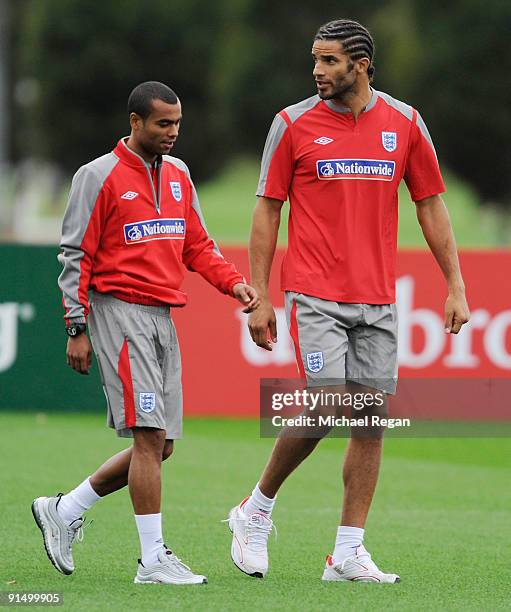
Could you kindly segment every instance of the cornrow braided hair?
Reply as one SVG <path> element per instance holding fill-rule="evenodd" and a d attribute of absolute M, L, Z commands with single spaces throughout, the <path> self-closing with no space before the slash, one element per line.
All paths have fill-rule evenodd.
<path fill-rule="evenodd" d="M 354 62 L 365 57 L 369 59 L 368 76 L 371 83 L 373 79 L 375 70 L 373 63 L 373 58 L 375 50 L 373 38 L 367 29 L 359 23 L 351 20 L 342 19 L 331 21 L 321 26 L 316 33 L 314 40 L 337 40 L 342 44 L 343 50 Z"/>

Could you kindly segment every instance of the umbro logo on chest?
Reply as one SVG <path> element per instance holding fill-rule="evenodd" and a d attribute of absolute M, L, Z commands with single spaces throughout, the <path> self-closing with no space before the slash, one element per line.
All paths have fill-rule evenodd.
<path fill-rule="evenodd" d="M 132 191 L 128 191 L 121 195 L 121 199 L 128 200 L 132 200 L 138 197 L 139 193 Z"/>
<path fill-rule="evenodd" d="M 334 141 L 333 140 L 333 139 L 326 136 L 322 136 L 314 140 L 314 143 L 321 145 L 326 145 Z"/>

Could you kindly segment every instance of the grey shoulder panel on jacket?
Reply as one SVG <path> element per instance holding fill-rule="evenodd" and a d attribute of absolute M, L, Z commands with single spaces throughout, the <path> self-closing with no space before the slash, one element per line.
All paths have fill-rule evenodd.
<path fill-rule="evenodd" d="M 190 177 L 190 172 L 188 167 L 185 162 L 180 159 L 179 158 L 168 155 L 163 155 L 162 158 L 164 162 L 170 163 L 175 166 L 180 170 L 183 171 Z"/>
<path fill-rule="evenodd" d="M 110 152 L 98 158 L 97 158 L 86 164 L 82 168 L 86 171 L 88 170 L 95 174 L 98 179 L 101 187 L 108 176 L 119 161 L 119 158 L 112 152 Z"/>
<path fill-rule="evenodd" d="M 293 105 L 288 106 L 284 110 L 288 116 L 292 123 L 299 119 L 302 115 L 316 106 L 321 100 L 318 95 L 314 95 Z"/>

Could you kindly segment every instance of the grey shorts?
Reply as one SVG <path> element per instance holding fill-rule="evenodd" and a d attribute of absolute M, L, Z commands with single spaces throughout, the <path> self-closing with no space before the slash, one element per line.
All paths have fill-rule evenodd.
<path fill-rule="evenodd" d="M 397 382 L 397 312 L 395 304 L 381 305 L 355 304 L 329 301 L 303 294 L 288 291 L 285 295 L 287 320 L 291 336 L 294 342 L 299 370 L 302 376 L 306 378 L 309 387 L 336 385 L 351 381 L 391 394 L 395 394 Z"/>
<path fill-rule="evenodd" d="M 182 397 L 180 352 L 175 328 L 170 316 L 170 308 L 127 303 L 108 295 L 90 292 L 89 333 L 96 357 L 107 401 L 108 411 L 108 425 L 116 430 L 120 437 L 133 437 L 132 427 L 148 427 L 166 430 L 166 439 L 178 439 L 182 437 Z"/>

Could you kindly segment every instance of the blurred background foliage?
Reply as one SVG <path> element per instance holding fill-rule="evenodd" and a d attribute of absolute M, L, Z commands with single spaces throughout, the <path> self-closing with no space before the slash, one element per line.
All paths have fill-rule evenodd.
<path fill-rule="evenodd" d="M 104 0 L 95 3 L 88 0 L 0 0 L 1 5 L 9 4 L 9 76 L 13 85 L 9 101 L 9 161 L 18 162 L 29 156 L 53 162 L 67 177 L 86 161 L 103 154 L 128 130 L 126 100 L 133 86 L 145 80 L 161 80 L 175 89 L 184 104 L 184 119 L 176 154 L 189 164 L 197 182 L 210 181 L 241 159 L 259 158 L 272 117 L 279 109 L 314 94 L 310 48 L 317 27 L 330 19 L 349 16 L 370 28 L 376 42 L 376 69 L 374 86 L 419 108 L 432 134 L 442 166 L 464 182 L 483 206 L 500 214 L 511 208 L 511 55 L 508 48 L 511 29 L 511 2 L 507 0 L 454 0 L 448 3 L 438 0 L 368 0 L 355 6 L 336 1 L 302 2 L 287 0 L 218 0 L 213 3 L 197 0 Z M 501 244 L 509 238 L 505 220 L 498 224 Z"/>

